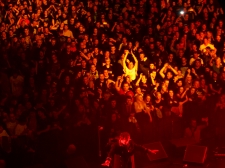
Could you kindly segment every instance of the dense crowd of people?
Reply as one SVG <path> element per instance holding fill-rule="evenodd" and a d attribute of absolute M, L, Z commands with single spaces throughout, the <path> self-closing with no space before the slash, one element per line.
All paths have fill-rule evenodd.
<path fill-rule="evenodd" d="M 186 135 L 192 137 L 195 130 L 196 125 L 187 132 L 185 128 L 189 127 L 190 121 L 199 123 L 203 121 L 207 122 L 212 130 L 213 136 L 219 139 L 224 135 L 225 85 L 225 35 L 224 12 L 220 5 L 215 0 L 180 0 L 176 1 L 170 0 L 138 0 L 126 1 L 112 0 L 89 0 L 85 1 L 71 0 L 50 1 L 44 0 L 0 0 L 0 54 L 1 63 L 0 80 L 0 110 L 1 164 L 29 165 L 35 162 L 56 164 L 54 167 L 61 166 L 56 158 L 66 158 L 66 149 L 69 144 L 74 144 L 77 148 L 77 152 L 87 158 L 91 151 L 98 151 L 98 131 L 102 128 L 100 135 L 103 149 L 109 138 L 114 138 L 122 131 L 128 131 L 133 139 L 141 144 L 157 140 L 168 140 Z M 176 135 L 172 129 L 174 123 L 182 134 Z M 199 135 L 197 141 L 201 141 Z"/>

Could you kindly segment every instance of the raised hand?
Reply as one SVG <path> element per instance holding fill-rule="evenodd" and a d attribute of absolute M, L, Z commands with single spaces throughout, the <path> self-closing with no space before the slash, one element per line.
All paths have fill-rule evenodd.
<path fill-rule="evenodd" d="M 110 166 L 110 162 L 111 161 L 107 160 L 105 162 L 100 165 L 102 166 L 109 167 Z"/>
<path fill-rule="evenodd" d="M 167 68 L 170 69 L 172 68 L 171 65 L 168 65 Z"/>
<path fill-rule="evenodd" d="M 196 72 L 194 68 L 192 68 L 191 71 L 194 75 Z"/>
<path fill-rule="evenodd" d="M 120 81 L 122 77 L 120 76 L 118 76 L 117 79 L 117 81 Z"/>

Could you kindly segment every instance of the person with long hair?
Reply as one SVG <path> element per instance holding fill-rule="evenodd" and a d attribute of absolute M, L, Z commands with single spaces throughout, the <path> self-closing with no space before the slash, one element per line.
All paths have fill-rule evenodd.
<path fill-rule="evenodd" d="M 135 143 L 134 142 L 131 138 L 129 133 L 127 132 L 122 132 L 118 138 L 113 141 L 112 140 L 110 151 L 109 149 L 108 155 L 105 162 L 102 164 L 100 165 L 109 167 L 111 164 L 112 168 L 135 168 L 134 156 L 135 150 L 139 150 L 148 153 L 148 152 L 151 153 L 155 154 L 159 151 L 157 150 L 155 150 L 149 149 Z"/>
<path fill-rule="evenodd" d="M 138 95 L 137 94 L 136 99 L 134 103 L 135 113 L 136 111 L 136 117 L 139 123 L 143 122 L 144 119 L 145 121 L 146 115 L 147 114 L 148 114 L 150 121 L 151 122 L 152 122 L 152 118 L 150 112 L 150 108 L 148 107 L 147 106 L 143 99 L 143 96 L 142 95 Z"/>
<path fill-rule="evenodd" d="M 148 94 L 146 95 L 145 96 L 144 102 L 145 102 L 147 107 L 151 109 L 149 110 L 154 110 L 154 105 L 153 107 L 151 96 Z"/>
<path fill-rule="evenodd" d="M 176 95 L 178 99 L 179 103 L 179 107 L 178 105 L 179 109 L 179 116 L 182 117 L 183 113 L 183 104 L 187 102 L 188 100 L 187 99 L 187 95 L 186 97 L 187 91 L 190 89 L 188 88 L 184 89 L 184 87 L 182 86 L 180 87 L 179 88 L 178 93 Z"/>
<path fill-rule="evenodd" d="M 135 115 L 138 124 L 140 128 L 142 140 L 143 142 L 147 141 L 148 137 L 150 133 L 151 132 L 149 127 L 152 122 L 152 116 L 150 112 L 151 112 L 151 109 L 148 107 L 143 99 L 143 96 L 141 95 L 136 95 L 136 99 L 134 103 Z"/>

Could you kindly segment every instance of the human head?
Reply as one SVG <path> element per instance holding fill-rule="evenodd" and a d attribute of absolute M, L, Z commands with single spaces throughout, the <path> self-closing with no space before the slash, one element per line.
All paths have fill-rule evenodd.
<path fill-rule="evenodd" d="M 122 132 L 120 135 L 119 139 L 119 143 L 122 145 L 127 145 L 129 143 L 130 139 L 130 134 L 127 132 Z"/>

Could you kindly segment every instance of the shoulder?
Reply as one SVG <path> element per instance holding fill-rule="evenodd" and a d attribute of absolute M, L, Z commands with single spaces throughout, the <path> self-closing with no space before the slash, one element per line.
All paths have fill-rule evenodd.
<path fill-rule="evenodd" d="M 208 46 L 213 48 L 215 46 L 212 44 L 208 44 Z"/>

